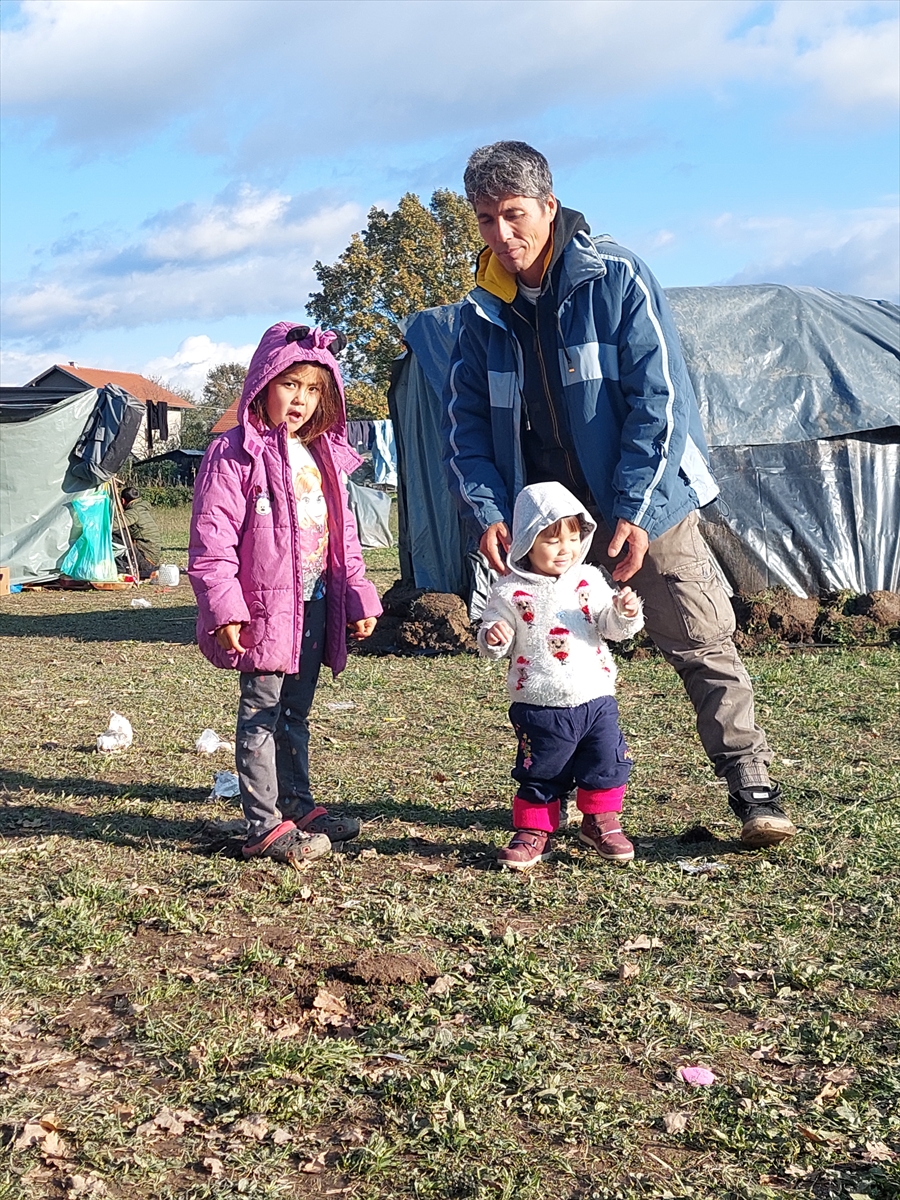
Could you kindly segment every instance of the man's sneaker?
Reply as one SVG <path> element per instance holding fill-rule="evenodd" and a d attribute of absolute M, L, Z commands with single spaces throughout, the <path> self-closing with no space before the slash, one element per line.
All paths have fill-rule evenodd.
<path fill-rule="evenodd" d="M 530 830 L 518 830 L 514 835 L 508 846 L 500 850 L 497 856 L 497 861 L 500 867 L 519 871 L 526 870 L 540 862 L 551 858 L 553 853 L 549 833 Z"/>
<path fill-rule="evenodd" d="M 584 814 L 579 833 L 579 840 L 597 851 L 601 857 L 609 861 L 623 864 L 632 861 L 634 857 L 634 847 L 622 831 L 619 813 L 604 813 L 602 814 Z"/>
<path fill-rule="evenodd" d="M 780 790 L 778 786 L 760 786 L 745 787 L 729 794 L 728 802 L 732 810 L 742 823 L 741 842 L 753 848 L 759 848 L 776 845 L 792 837 L 796 832 L 796 828 L 780 806 Z"/>

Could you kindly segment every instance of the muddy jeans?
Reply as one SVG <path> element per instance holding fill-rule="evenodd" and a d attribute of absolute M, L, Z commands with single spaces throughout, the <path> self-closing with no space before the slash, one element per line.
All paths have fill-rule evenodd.
<path fill-rule="evenodd" d="M 772 757 L 764 733 L 755 722 L 753 688 L 732 640 L 736 622 L 730 602 L 717 576 L 699 529 L 699 517 L 696 511 L 651 542 L 641 570 L 627 582 L 644 600 L 645 629 L 665 658 L 677 672 L 696 711 L 698 736 L 718 775 L 727 779 L 730 790 L 768 782 L 767 767 Z M 605 553 L 613 534 L 596 513 L 591 513 L 599 522 L 587 560 L 611 570 L 615 563 Z"/>
<path fill-rule="evenodd" d="M 324 599 L 305 602 L 299 673 L 295 675 L 273 672 L 241 673 L 236 740 L 236 764 L 244 813 L 252 840 L 278 825 L 283 819 L 303 815 L 315 807 L 309 784 L 309 734 L 308 717 L 318 679 L 324 646 L 326 603 Z"/>

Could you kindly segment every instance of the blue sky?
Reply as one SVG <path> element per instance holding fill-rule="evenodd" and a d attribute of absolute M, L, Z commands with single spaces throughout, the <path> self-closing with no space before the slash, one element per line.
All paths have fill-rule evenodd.
<path fill-rule="evenodd" d="M 473 147 L 504 137 L 530 141 L 548 154 L 562 203 L 583 210 L 595 232 L 607 232 L 646 258 L 665 286 L 744 282 L 808 284 L 880 299 L 900 300 L 900 129 L 900 4 L 845 0 L 347 0 L 2 0 L 2 209 L 2 381 L 20 384 L 54 361 L 151 373 L 198 390 L 210 365 L 249 356 L 263 330 L 276 319 L 302 319 L 316 260 L 334 261 L 373 204 L 393 208 L 402 192 L 460 187 L 465 160 Z"/>

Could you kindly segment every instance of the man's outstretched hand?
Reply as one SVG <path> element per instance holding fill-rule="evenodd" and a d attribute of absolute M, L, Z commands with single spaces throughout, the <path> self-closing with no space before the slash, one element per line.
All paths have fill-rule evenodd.
<path fill-rule="evenodd" d="M 616 558 L 627 543 L 628 549 L 626 557 L 613 568 L 612 577 L 616 582 L 623 582 L 635 575 L 640 568 L 649 546 L 649 537 L 645 530 L 623 519 L 619 519 L 607 552 L 611 558 Z"/>
<path fill-rule="evenodd" d="M 503 575 L 508 573 L 505 556 L 509 549 L 511 542 L 511 536 L 507 525 L 503 522 L 496 522 L 487 528 L 480 539 L 479 548 L 491 568 Z"/>

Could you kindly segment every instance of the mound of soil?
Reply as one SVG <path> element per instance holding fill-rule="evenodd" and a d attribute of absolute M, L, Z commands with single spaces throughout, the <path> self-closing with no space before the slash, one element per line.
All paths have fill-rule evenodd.
<path fill-rule="evenodd" d="M 437 978 L 439 972 L 435 965 L 419 953 L 406 953 L 369 951 L 345 968 L 345 973 L 348 978 L 366 984 L 390 985 L 395 984 L 412 984 L 424 980 L 431 980 Z"/>
<path fill-rule="evenodd" d="M 763 649 L 774 642 L 815 645 L 883 643 L 887 641 L 900 641 L 900 593 L 878 591 L 861 595 L 844 592 L 824 594 L 820 597 L 798 597 L 780 588 L 755 596 L 733 596 L 732 602 L 738 625 L 734 643 L 742 650 Z"/>
<path fill-rule="evenodd" d="M 358 645 L 357 651 L 362 654 L 437 655 L 475 652 L 475 639 L 465 604 L 460 597 L 454 594 L 431 592 L 398 581 L 382 597 L 384 612 L 371 638 Z"/>

